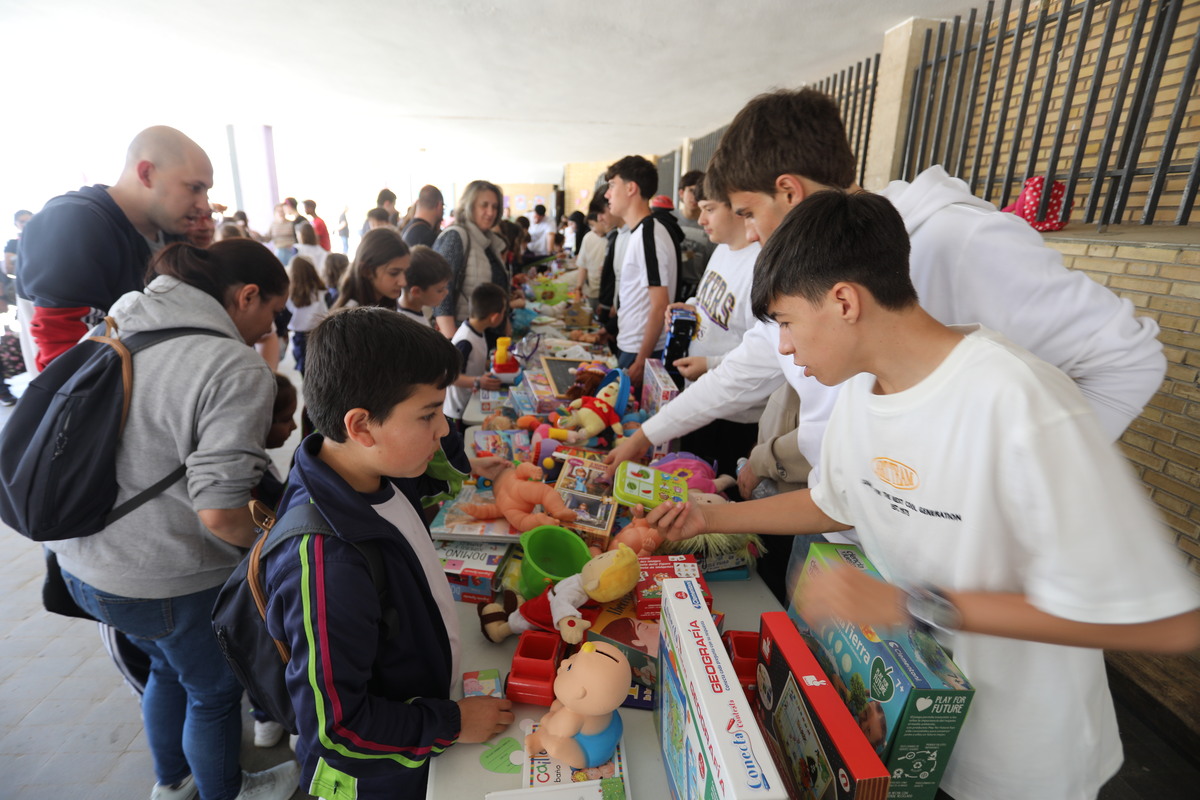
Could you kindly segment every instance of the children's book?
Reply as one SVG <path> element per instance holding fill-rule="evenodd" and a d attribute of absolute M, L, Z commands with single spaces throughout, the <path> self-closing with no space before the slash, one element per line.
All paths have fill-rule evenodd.
<path fill-rule="evenodd" d="M 527 753 L 522 775 L 522 787 L 537 789 L 570 785 L 588 781 L 598 781 L 606 779 L 618 779 L 627 785 L 628 780 L 624 756 L 625 740 L 623 736 L 611 761 L 594 768 L 576 769 L 544 753 L 536 754 Z M 522 729 L 528 727 L 531 733 L 539 728 L 539 722 L 531 720 L 521 725 Z M 618 797 L 625 798 L 625 792 L 623 791 Z"/>
<path fill-rule="evenodd" d="M 489 490 L 482 490 L 473 485 L 465 484 L 456 498 L 443 504 L 431 526 L 431 534 L 434 539 L 461 541 L 503 542 L 507 543 L 519 542 L 520 532 L 509 524 L 503 517 L 492 520 L 478 520 L 461 509 L 464 505 L 476 503 L 481 504 L 494 504 L 494 494 Z"/>
<path fill-rule="evenodd" d="M 602 551 L 606 549 L 611 535 L 616 514 L 617 505 L 606 477 L 604 463 L 580 456 L 568 455 L 564 459 L 555 487 L 569 508 L 577 513 L 577 520 L 567 526 L 579 532 L 589 546 L 597 547 Z"/>

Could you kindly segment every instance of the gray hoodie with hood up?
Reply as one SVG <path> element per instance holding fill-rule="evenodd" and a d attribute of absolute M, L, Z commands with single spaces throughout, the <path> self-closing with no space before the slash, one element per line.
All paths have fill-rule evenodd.
<path fill-rule="evenodd" d="M 50 543 L 63 569 L 99 590 L 126 597 L 157 599 L 187 595 L 223 584 L 241 558 L 239 549 L 215 537 L 199 520 L 198 510 L 244 507 L 268 462 L 264 447 L 275 393 L 274 377 L 262 358 L 245 342 L 225 309 L 207 293 L 171 277 L 159 276 L 144 291 L 124 294 L 109 311 L 118 323 L 120 335 L 176 327 L 194 327 L 214 330 L 221 336 L 186 336 L 160 343 L 135 355 L 133 389 L 129 415 L 116 458 L 118 505 L 185 463 L 187 475 L 155 498 L 93 536 Z"/>

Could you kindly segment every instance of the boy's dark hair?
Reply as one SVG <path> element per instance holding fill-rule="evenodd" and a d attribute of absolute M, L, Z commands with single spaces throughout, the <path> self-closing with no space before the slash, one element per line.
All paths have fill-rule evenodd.
<path fill-rule="evenodd" d="M 855 181 L 855 157 L 850 148 L 837 104 L 828 96 L 814 89 L 805 88 L 798 90 L 781 90 L 756 96 L 737 114 L 723 135 L 709 165 L 709 170 L 717 173 L 717 183 L 708 185 L 717 192 L 712 196 L 727 196 L 734 192 L 755 192 L 774 194 L 776 178 L 786 174 L 799 175 L 826 186 L 845 189 Z"/>
<path fill-rule="evenodd" d="M 600 214 L 606 212 L 608 208 L 608 201 L 602 194 L 593 197 L 589 203 L 587 215 L 587 220 L 592 220 L 597 219 Z"/>
<path fill-rule="evenodd" d="M 782 296 L 800 296 L 816 306 L 835 284 L 848 281 L 865 287 L 880 305 L 890 310 L 899 310 L 917 303 L 918 297 L 910 278 L 908 261 L 910 246 L 903 220 L 892 204 L 884 196 L 863 192 L 822 191 L 815 193 L 792 209 L 764 246 L 756 262 L 751 295 L 753 313 L 761 320 L 769 319 L 769 304 Z"/>
<path fill-rule="evenodd" d="M 367 216 L 368 220 L 374 220 L 378 222 L 389 223 L 390 221 L 390 216 L 387 210 L 381 207 L 377 207 L 368 211 Z"/>
<path fill-rule="evenodd" d="M 272 419 L 273 421 L 279 418 L 290 402 L 297 399 L 297 392 L 294 384 L 285 376 L 279 373 L 274 373 L 276 388 L 276 395 L 272 409 Z"/>
<path fill-rule="evenodd" d="M 619 176 L 623 181 L 635 183 L 638 187 L 640 196 L 647 201 L 658 191 L 658 175 L 657 170 L 653 164 L 642 156 L 630 155 L 619 160 L 608 167 L 604 175 L 605 181 L 610 181 Z"/>
<path fill-rule="evenodd" d="M 316 429 L 332 442 L 343 443 L 347 437 L 343 416 L 351 409 L 364 408 L 373 423 L 382 423 L 397 405 L 412 396 L 419 385 L 433 385 L 442 390 L 459 376 L 461 356 L 448 339 L 434 329 L 411 320 L 392 310 L 375 307 L 358 307 L 332 313 L 308 334 L 304 388 L 306 409 Z"/>
<path fill-rule="evenodd" d="M 410 263 L 405 274 L 406 284 L 411 287 L 417 287 L 424 290 L 448 280 L 452 277 L 452 269 L 448 262 L 440 253 L 425 245 L 415 245 L 410 252 Z"/>
<path fill-rule="evenodd" d="M 530 225 L 529 219 L 523 216 L 516 217 L 516 224 L 523 229 L 527 231 L 529 229 Z"/>
<path fill-rule="evenodd" d="M 309 199 L 302 201 L 305 208 L 307 214 L 315 214 L 316 208 L 316 201 Z"/>
<path fill-rule="evenodd" d="M 493 283 L 482 283 L 473 290 L 470 299 L 470 319 L 482 320 L 496 313 L 502 313 L 508 308 L 508 296 L 503 288 Z"/>
<path fill-rule="evenodd" d="M 680 191 L 689 187 L 698 187 L 703 184 L 705 177 L 705 173 L 700 170 L 691 170 L 684 174 L 680 179 L 679 188 Z"/>
<path fill-rule="evenodd" d="M 377 197 L 377 206 L 382 207 L 385 202 L 395 202 L 397 198 L 396 194 L 392 191 L 390 189 L 384 188 L 379 193 Z"/>
<path fill-rule="evenodd" d="M 289 207 L 294 210 L 298 210 L 298 200 L 294 197 L 286 197 L 283 202 Z"/>
<path fill-rule="evenodd" d="M 703 179 L 692 185 L 694 199 L 698 203 L 707 199 L 711 199 L 705 191 L 707 180 Z"/>
<path fill-rule="evenodd" d="M 540 216 L 545 216 L 546 212 L 546 207 L 541 204 L 537 204 L 534 208 L 534 212 Z"/>

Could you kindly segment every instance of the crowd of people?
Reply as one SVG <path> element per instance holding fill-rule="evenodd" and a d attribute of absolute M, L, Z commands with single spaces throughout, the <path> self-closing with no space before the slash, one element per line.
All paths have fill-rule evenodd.
<path fill-rule="evenodd" d="M 1166 368 L 1156 325 L 1105 288 L 1068 269 L 1023 221 L 999 212 L 938 166 L 872 195 L 854 185 L 855 162 L 833 100 L 807 88 L 757 96 L 733 120 L 706 170 L 684 174 L 675 199 L 659 193 L 656 165 L 634 154 L 612 162 L 586 211 L 555 221 L 540 204 L 528 218 L 505 219 L 503 189 L 484 179 L 467 184 L 447 221 L 442 191 L 426 185 L 404 215 L 392 190 L 381 190 L 351 258 L 345 212 L 332 233 L 312 200 L 283 199 L 266 234 L 252 231 L 245 214 L 209 205 L 214 169 L 203 150 L 177 129 L 150 127 L 132 140 L 118 181 L 69 192 L 16 219 L 21 236 L 4 251 L 22 324 L 4 368 L 42 370 L 108 315 L 122 334 L 184 325 L 205 330 L 136 355 L 137 381 L 116 467 L 123 500 L 184 463 L 187 476 L 98 535 L 52 543 L 72 597 L 86 610 L 125 635 L 151 662 L 141 710 L 156 772 L 152 799 L 286 798 L 299 785 L 320 798 L 420 796 L 430 758 L 459 742 L 482 742 L 512 723 L 511 703 L 495 698 L 449 699 L 459 673 L 457 613 L 427 531 L 428 510 L 472 473 L 494 476 L 505 464 L 467 454 L 458 427 L 472 393 L 499 385 L 487 372 L 488 350 L 520 303 L 519 276 L 571 251 L 575 284 L 634 386 L 663 351 L 672 312 L 690 311 L 699 323 L 688 356 L 675 362 L 687 388 L 609 454 L 610 469 L 672 439 L 736 477 L 739 503 L 704 507 L 665 503 L 648 516 L 669 538 L 736 532 L 771 534 L 758 570 L 780 599 L 860 624 L 926 623 L 913 599 L 936 597 L 945 613 L 934 621 L 978 692 L 943 782 L 944 798 L 1094 797 L 1122 759 L 1100 648 L 1181 651 L 1200 645 L 1195 588 L 1154 533 L 1154 512 L 1112 445 L 1157 389 Z M 314 502 L 337 535 L 297 537 L 267 556 L 268 629 L 292 651 L 287 683 L 297 714 L 296 761 L 251 774 L 238 765 L 241 691 L 208 625 L 213 598 L 256 535 L 246 503 L 255 495 L 286 510 Z M 823 534 L 860 541 L 890 583 L 837 571 L 792 592 L 807 541 Z M 296 425 L 296 388 L 275 372 L 288 344 L 303 386 L 305 437 L 285 486 L 266 456 Z M 382 601 L 358 545 L 378 543 L 388 588 Z M 879 461 L 905 465 L 920 481 L 895 488 Z M 260 718 L 261 743 L 275 744 L 282 729 Z"/>

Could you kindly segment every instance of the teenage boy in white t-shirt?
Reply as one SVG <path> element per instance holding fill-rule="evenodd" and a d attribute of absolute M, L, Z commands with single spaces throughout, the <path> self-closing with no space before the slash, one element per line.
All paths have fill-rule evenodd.
<path fill-rule="evenodd" d="M 609 183 L 606 195 L 612 212 L 622 217 L 630 230 L 629 241 L 619 273 L 619 329 L 617 345 L 621 352 L 618 365 L 627 371 L 632 383 L 641 384 L 646 359 L 659 357 L 667 334 L 662 319 L 667 305 L 674 297 L 678 267 L 677 247 L 666 228 L 651 217 L 649 201 L 657 190 L 658 176 L 653 164 L 641 156 L 626 156 L 609 167 L 604 177 Z"/>
<path fill-rule="evenodd" d="M 1195 584 L 1180 567 L 1145 494 L 1075 384 L 1064 373 L 981 325 L 944 326 L 921 308 L 908 272 L 908 237 L 898 211 L 882 196 L 831 191 L 815 194 L 788 214 L 758 257 L 753 296 L 754 312 L 779 324 L 778 350 L 825 386 L 845 383 L 831 414 L 821 452 L 821 479 L 811 488 L 747 503 L 710 506 L 659 506 L 647 518 L 673 540 L 704 532 L 817 533 L 856 527 L 867 554 L 890 582 L 878 581 L 855 569 L 834 570 L 811 578 L 796 601 L 807 619 L 839 618 L 860 626 L 917 624 L 938 634 L 977 691 L 941 786 L 955 800 L 984 800 L 1092 798 L 1121 765 L 1122 753 L 1101 648 L 1183 653 L 1200 646 L 1200 616 Z"/>
<path fill-rule="evenodd" d="M 668 304 L 667 323 L 674 308 L 691 310 L 697 317 L 698 325 L 687 356 L 675 360 L 674 365 L 687 381 L 694 381 L 740 344 L 744 335 L 756 322 L 751 307 L 751 289 L 755 261 L 761 249 L 759 242 L 748 242 L 744 223 L 733 211 L 727 198 L 718 198 L 708 194 L 705 181 L 689 186 L 689 194 L 697 200 L 700 209 L 699 222 L 708 238 L 715 246 L 696 293 L 684 303 Z M 766 403 L 761 402 L 744 409 L 735 409 L 682 438 L 681 448 L 716 462 L 718 474 L 737 474 L 737 459 L 748 455 L 757 442 L 758 424 Z"/>

